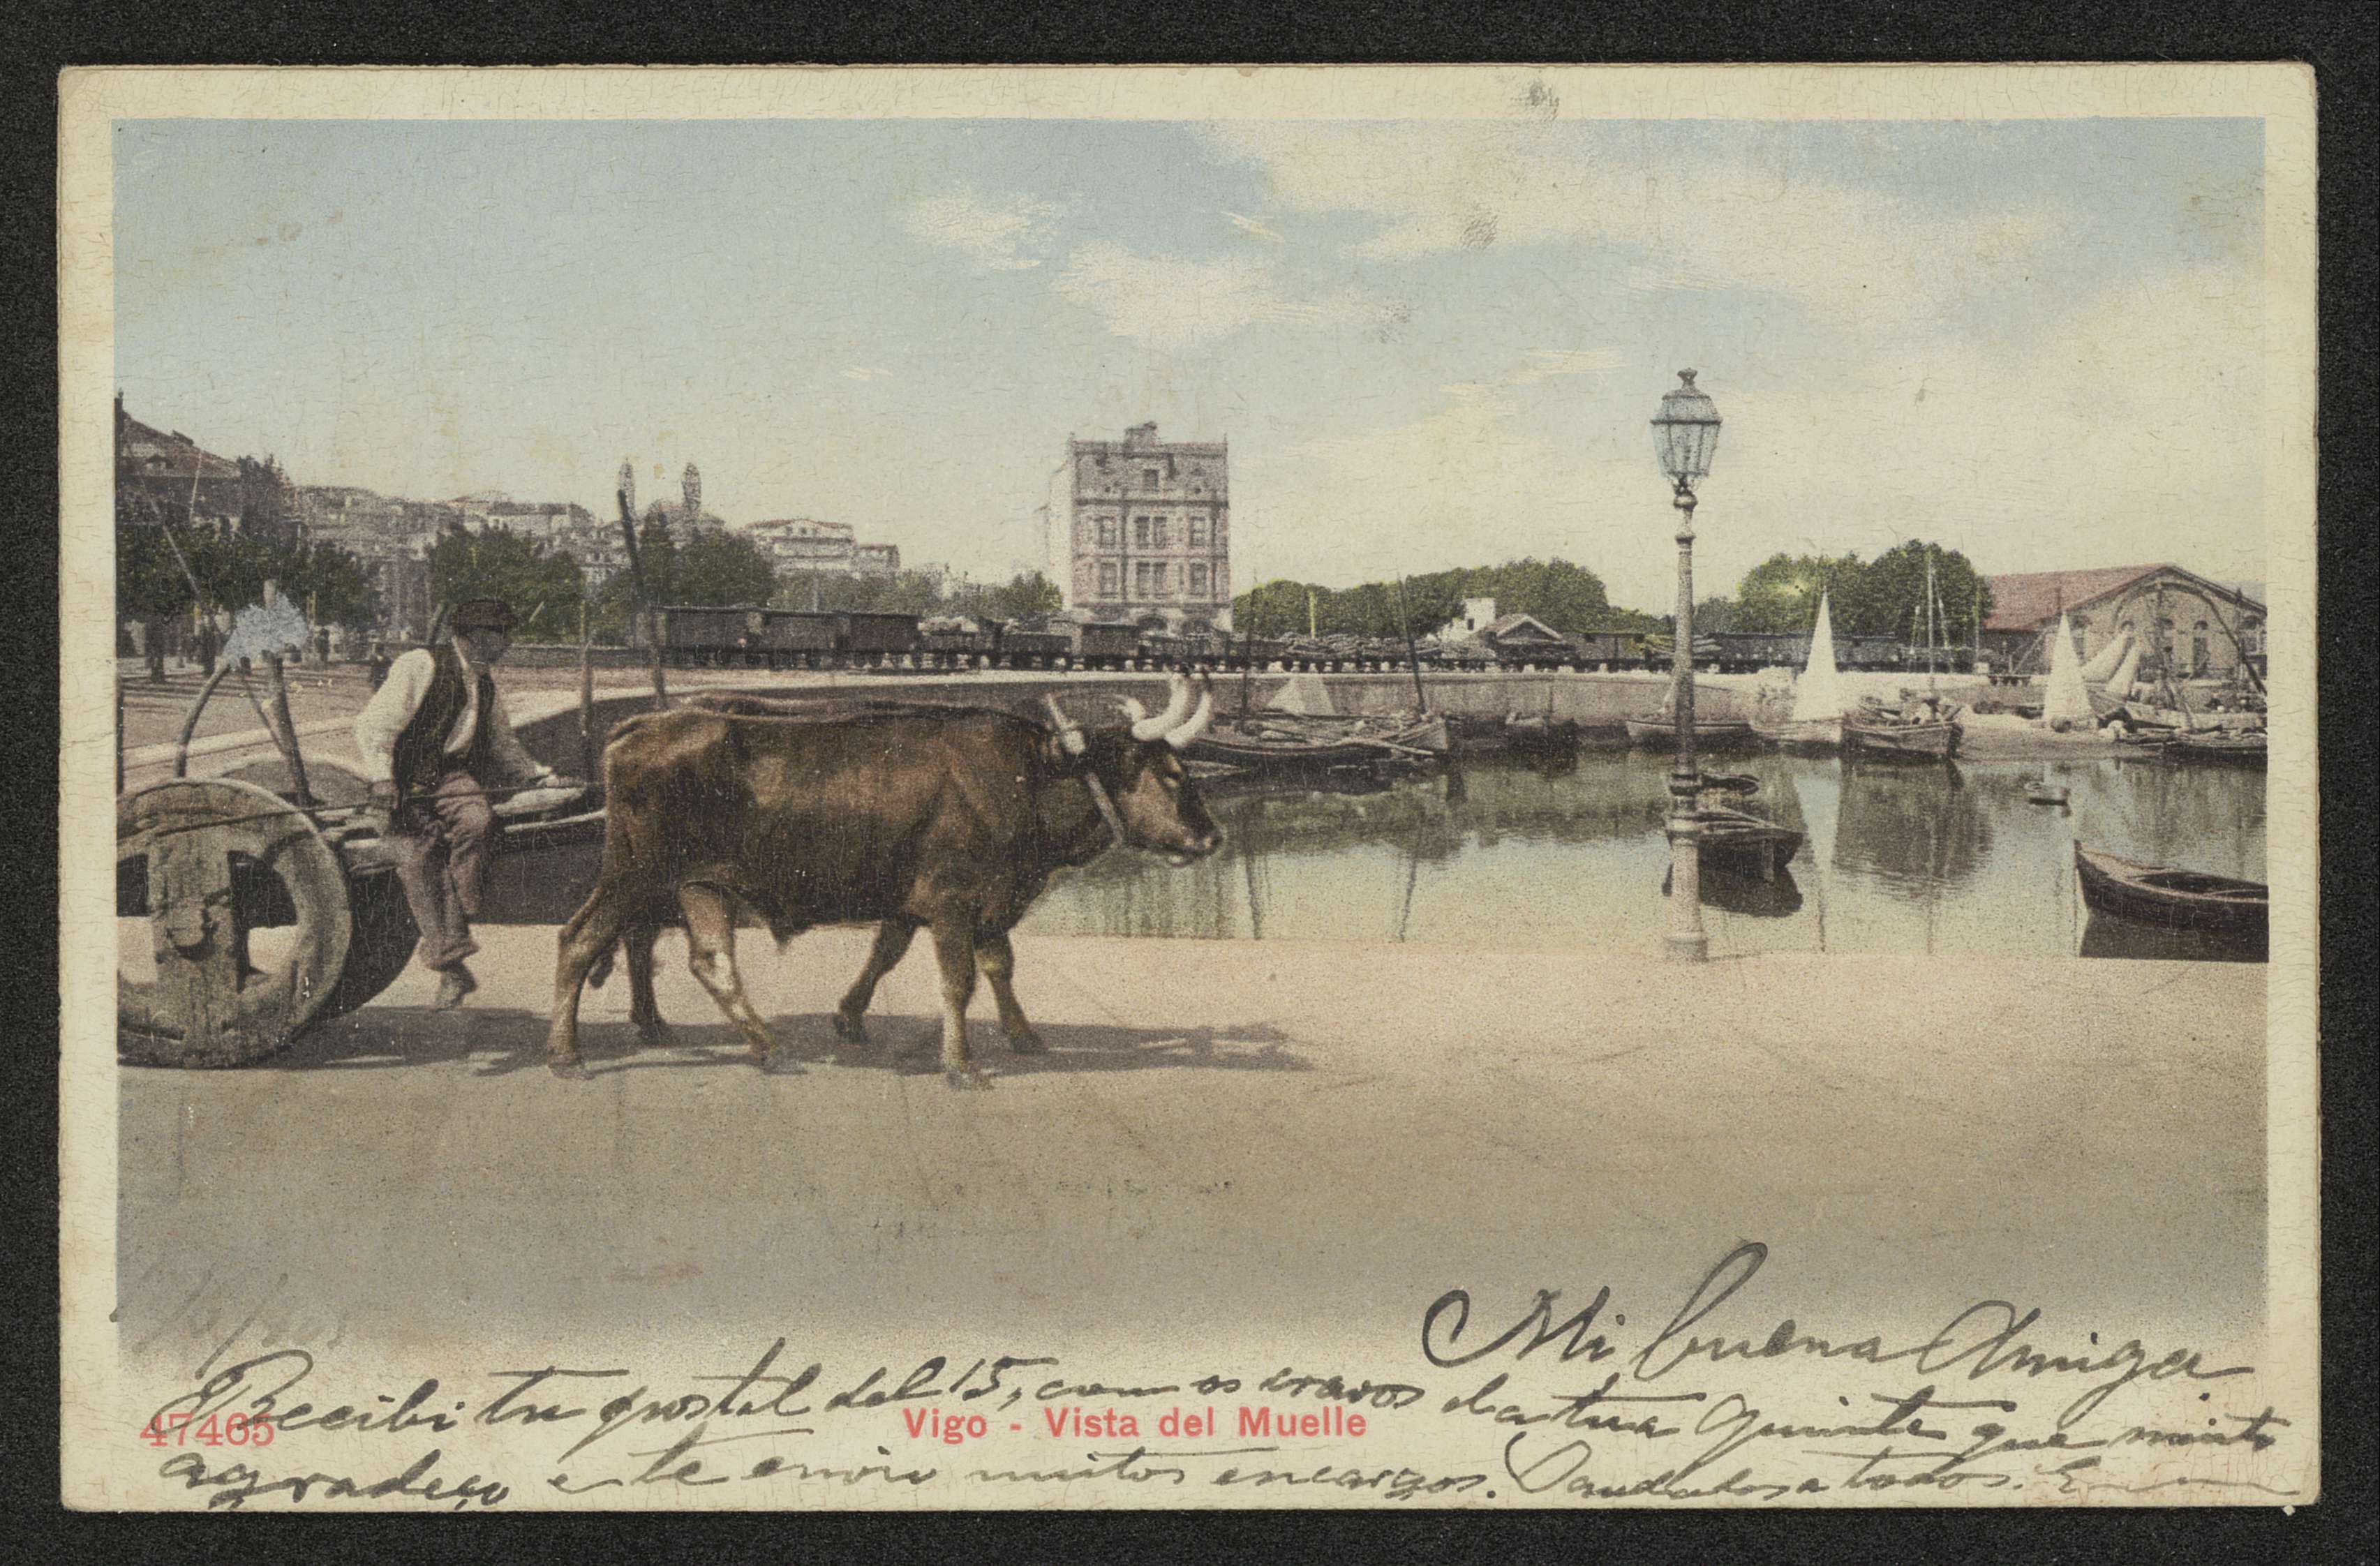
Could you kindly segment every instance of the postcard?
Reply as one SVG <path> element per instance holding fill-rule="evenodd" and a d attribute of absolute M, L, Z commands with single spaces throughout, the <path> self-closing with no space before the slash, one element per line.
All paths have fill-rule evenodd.
<path fill-rule="evenodd" d="M 2132 67 L 70 70 L 62 80 L 64 1500 L 78 1508 L 310 1513 L 352 1510 L 2300 1506 L 2318 1499 L 2313 78 L 2291 65 Z"/>

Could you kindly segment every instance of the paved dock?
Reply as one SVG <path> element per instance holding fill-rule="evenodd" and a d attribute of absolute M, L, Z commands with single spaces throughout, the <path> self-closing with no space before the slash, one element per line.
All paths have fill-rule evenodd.
<path fill-rule="evenodd" d="M 2262 1308 L 2265 1205 L 2263 969 L 2254 965 L 1757 956 L 1681 969 L 1653 957 L 1524 955 L 1369 944 L 1019 939 L 1019 992 L 1053 1050 L 1037 1060 L 1008 1055 L 979 994 L 975 1047 L 1002 1074 L 990 1093 L 957 1093 L 896 1058 L 935 1038 L 935 970 L 923 943 L 879 994 L 872 1050 L 835 1044 L 824 1015 L 863 957 L 864 931 L 817 931 L 781 954 L 747 934 L 743 964 L 758 1006 L 809 1062 L 802 1075 L 757 1074 L 666 937 L 660 993 L 676 1044 L 638 1050 L 617 978 L 587 1006 L 591 1081 L 563 1083 L 540 1066 L 554 932 L 495 929 L 471 1009 L 434 1014 L 421 973 L 262 1066 L 225 1073 L 128 1070 L 121 1075 L 120 1327 L 126 1347 L 176 1351 L 194 1331 L 187 1303 L 270 1283 L 271 1308 L 386 1344 L 465 1329 L 475 1342 L 591 1341 L 649 1329 L 905 1341 L 911 1323 L 960 1323 L 1023 1343 L 1092 1329 L 1168 1341 L 1396 1335 L 1443 1289 L 1587 1288 L 1610 1278 L 1691 1280 L 1742 1238 L 1763 1239 L 1805 1300 L 1855 1287 L 1919 1313 L 1993 1296 L 2102 1305 L 2112 1321 L 2234 1323 Z"/>

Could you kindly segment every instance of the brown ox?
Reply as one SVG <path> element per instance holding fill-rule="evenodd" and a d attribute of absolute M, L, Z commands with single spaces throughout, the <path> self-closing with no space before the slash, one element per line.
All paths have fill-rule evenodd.
<path fill-rule="evenodd" d="M 1192 690 L 1177 677 L 1167 710 L 1151 717 L 1127 699 L 1127 723 L 1085 732 L 1050 707 L 1056 726 L 992 710 L 874 704 L 808 713 L 756 698 L 726 698 L 623 722 L 603 756 L 609 818 L 598 885 L 562 932 L 548 1062 L 560 1075 L 583 1075 L 575 1028 L 583 982 L 602 983 L 615 942 L 626 950 L 634 1021 L 648 1040 L 662 1034 L 651 983 L 653 944 L 665 923 L 686 926 L 692 972 L 742 1032 L 764 1069 L 795 1070 L 746 996 L 733 959 L 737 917 L 765 924 L 781 942 L 818 924 L 876 922 L 875 946 L 833 1018 L 844 1038 L 865 1040 L 864 1014 L 879 981 L 900 961 L 920 926 L 931 929 L 942 975 L 941 1065 L 954 1086 L 984 1084 L 968 1057 L 964 1022 L 978 968 L 990 981 L 1010 1047 L 1025 1054 L 1043 1048 L 1014 995 L 1009 932 L 1059 868 L 1086 864 L 1116 841 L 1184 863 L 1215 851 L 1222 839 L 1177 754 L 1210 720 L 1211 693 L 1185 719 Z"/>

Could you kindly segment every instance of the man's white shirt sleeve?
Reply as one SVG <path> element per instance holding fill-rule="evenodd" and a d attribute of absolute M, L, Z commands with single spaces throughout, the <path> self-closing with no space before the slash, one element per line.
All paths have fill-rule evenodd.
<path fill-rule="evenodd" d="M 367 783 L 393 781 L 395 746 L 403 730 L 418 711 L 434 675 L 435 656 L 427 649 L 415 649 L 401 655 L 391 667 L 388 675 L 358 716 L 354 732 Z"/>

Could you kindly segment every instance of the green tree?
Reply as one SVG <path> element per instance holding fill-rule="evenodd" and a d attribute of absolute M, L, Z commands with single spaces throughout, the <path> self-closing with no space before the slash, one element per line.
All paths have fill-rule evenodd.
<path fill-rule="evenodd" d="M 1928 559 L 1932 564 L 1940 618 L 1937 637 L 1947 646 L 1972 642 L 1977 609 L 1988 617 L 1992 599 L 1986 582 L 1961 552 L 1912 539 L 1891 549 L 1833 588 L 1837 629 L 1847 634 L 1895 636 L 1922 645 Z"/>
<path fill-rule="evenodd" d="M 988 590 L 984 596 L 984 613 L 1001 621 L 1035 620 L 1059 612 L 1062 607 L 1062 597 L 1057 586 L 1038 570 L 1015 575 L 1006 583 Z"/>
<path fill-rule="evenodd" d="M 1309 593 L 1314 594 L 1319 630 L 1327 635 L 1337 628 L 1333 606 L 1336 596 L 1330 589 L 1315 585 L 1279 579 L 1260 584 L 1233 599 L 1233 635 L 1280 637 L 1305 634 L 1308 623 Z"/>
<path fill-rule="evenodd" d="M 1860 582 L 1868 567 L 1855 557 L 1791 556 L 1779 552 L 1747 572 L 1739 584 L 1736 597 L 1739 613 L 1735 630 L 1768 633 L 1806 632 L 1813 626 L 1821 592 L 1831 592 L 1840 613 L 1845 599 L 1859 597 Z"/>
<path fill-rule="evenodd" d="M 520 621 L 514 637 L 522 641 L 575 641 L 584 585 L 577 561 L 565 552 L 548 551 L 542 544 L 499 528 L 475 534 L 458 528 L 446 531 L 433 546 L 430 558 L 431 587 L 435 600 L 449 606 L 472 598 L 497 597 L 510 603 Z"/>
<path fill-rule="evenodd" d="M 1559 633 L 1574 634 L 1600 627 L 1611 611 L 1603 582 L 1593 572 L 1560 558 L 1543 562 L 1531 557 L 1469 572 L 1465 596 L 1496 598 L 1499 614 L 1528 613 Z"/>
<path fill-rule="evenodd" d="M 280 579 L 285 591 L 308 605 L 310 617 L 316 625 L 368 625 L 375 615 L 369 578 L 360 561 L 346 550 L 328 545 L 289 551 L 283 561 Z"/>
<path fill-rule="evenodd" d="M 706 531 L 698 533 L 675 550 L 672 602 L 703 605 L 767 604 L 778 586 L 770 558 L 749 539 L 739 534 Z"/>
<path fill-rule="evenodd" d="M 1694 633 L 1698 644 L 1703 637 L 1757 628 L 1745 624 L 1742 605 L 1724 595 L 1697 601 L 1694 610 Z"/>

